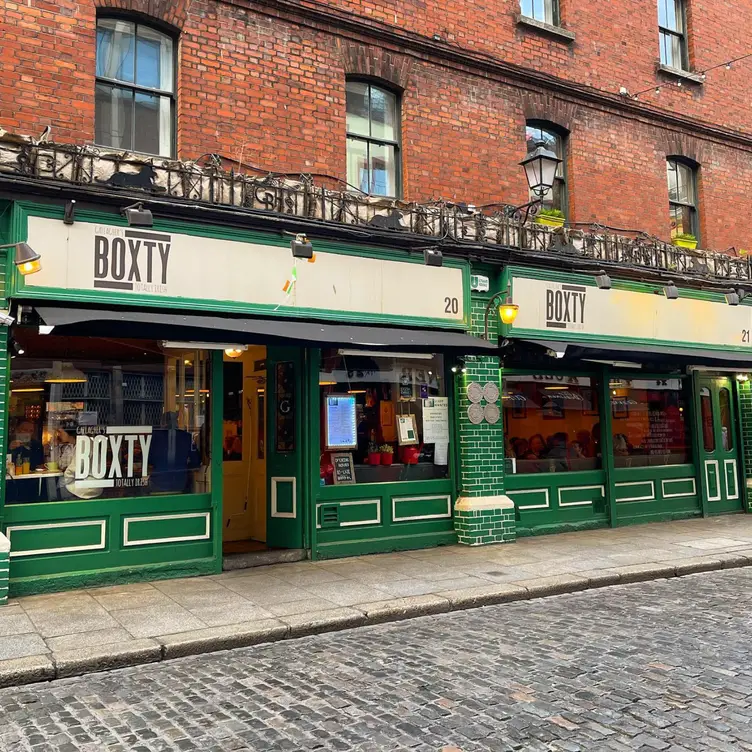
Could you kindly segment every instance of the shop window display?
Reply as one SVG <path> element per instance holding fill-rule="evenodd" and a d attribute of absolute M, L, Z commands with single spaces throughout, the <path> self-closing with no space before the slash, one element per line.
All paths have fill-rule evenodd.
<path fill-rule="evenodd" d="M 25 353 L 11 360 L 9 419 L 6 459 L 6 504 L 13 504 L 209 492 L 209 360 L 204 351 L 167 350 L 152 341 L 43 336 L 19 329 L 14 336 Z"/>
<path fill-rule="evenodd" d="M 449 452 L 449 409 L 443 362 L 441 355 L 387 356 L 363 351 L 329 350 L 323 352 L 319 380 L 321 407 L 320 484 L 392 482 L 444 478 L 448 476 Z M 351 460 L 354 473 L 349 472 Z"/>
<path fill-rule="evenodd" d="M 595 470 L 601 467 L 600 415 L 595 385 L 589 377 L 529 375 L 521 375 L 504 378 L 503 407 L 506 458 L 513 459 L 510 470 L 521 474 Z"/>
<path fill-rule="evenodd" d="M 683 464 L 691 462 L 691 443 L 687 410 L 688 399 L 681 379 L 633 380 L 618 378 L 609 382 L 612 410 L 612 424 L 615 467 L 639 467 Z"/>

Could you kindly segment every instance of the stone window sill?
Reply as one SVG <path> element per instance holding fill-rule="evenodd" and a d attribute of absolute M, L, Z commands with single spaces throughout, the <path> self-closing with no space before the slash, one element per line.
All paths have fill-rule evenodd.
<path fill-rule="evenodd" d="M 566 30 L 561 27 L 542 22 L 519 13 L 516 18 L 517 24 L 536 30 L 553 38 L 564 43 L 569 44 L 575 41 L 575 34 Z"/>
<path fill-rule="evenodd" d="M 656 70 L 660 73 L 699 85 L 703 84 L 704 80 L 700 74 L 671 67 L 657 62 Z"/>

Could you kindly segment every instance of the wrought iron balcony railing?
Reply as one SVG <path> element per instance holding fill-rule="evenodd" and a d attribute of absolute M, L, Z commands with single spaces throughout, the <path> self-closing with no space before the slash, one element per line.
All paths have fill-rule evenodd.
<path fill-rule="evenodd" d="M 110 189 L 156 198 L 263 211 L 302 218 L 422 236 L 437 245 L 446 244 L 525 251 L 569 257 L 574 261 L 591 262 L 697 278 L 715 284 L 752 283 L 750 257 L 738 255 L 733 249 L 723 253 L 680 248 L 641 232 L 606 227 L 598 224 L 553 229 L 533 222 L 526 223 L 502 204 L 481 207 L 444 201 L 411 203 L 368 196 L 353 189 L 339 190 L 315 184 L 311 176 L 248 175 L 224 168 L 224 159 L 206 154 L 207 163 L 150 158 L 94 147 L 35 142 L 27 138 L 6 133 L 0 136 L 0 175 Z"/>

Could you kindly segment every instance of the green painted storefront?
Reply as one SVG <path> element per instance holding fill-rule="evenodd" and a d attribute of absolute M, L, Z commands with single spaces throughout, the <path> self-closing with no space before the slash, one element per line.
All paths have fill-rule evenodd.
<path fill-rule="evenodd" d="M 256 439 L 265 446 L 265 544 L 270 548 L 302 550 L 315 559 L 431 546 L 456 542 L 452 509 L 458 494 L 457 425 L 453 388 L 455 355 L 433 356 L 443 372 L 432 375 L 433 390 L 448 397 L 449 451 L 442 477 L 415 479 L 421 466 L 381 470 L 391 481 L 336 485 L 322 481 L 320 369 L 331 348 L 284 344 L 259 337 L 263 349 L 265 430 Z M 0 482 L 2 531 L 10 541 L 10 592 L 20 594 L 154 578 L 219 573 L 223 562 L 223 528 L 230 524 L 223 513 L 224 477 L 228 470 L 226 446 L 227 410 L 223 400 L 228 360 L 221 349 L 201 349 L 203 340 L 195 335 L 186 345 L 193 343 L 204 365 L 206 382 L 187 381 L 182 388 L 194 400 L 199 391 L 206 392 L 206 424 L 210 441 L 202 450 L 201 473 L 205 491 L 78 499 L 13 503 L 10 485 L 36 486 L 37 479 L 5 474 Z M 76 258 L 55 259 L 54 236 L 88 232 L 105 234 L 128 225 L 114 213 L 78 210 L 72 227 L 63 224 L 64 206 L 18 201 L 4 206 L 2 242 L 28 240 L 42 250 L 44 270 L 54 269 L 66 282 L 57 287 L 18 276 L 9 257 L 3 260 L 8 282 L 3 291 L 6 309 L 18 305 L 32 311 L 90 306 L 95 310 L 154 309 L 154 317 L 166 312 L 225 314 L 339 322 L 420 327 L 428 331 L 466 331 L 470 321 L 469 264 L 447 259 L 441 272 L 453 272 L 450 295 L 441 295 L 440 310 L 452 315 L 451 320 L 404 313 L 340 311 L 289 305 L 118 291 L 115 287 L 88 289 L 70 276 L 90 274 L 89 264 L 76 266 Z M 273 234 L 156 219 L 149 232 L 240 244 L 258 244 L 282 257 L 289 272 L 293 265 L 289 239 Z M 413 273 L 424 274 L 423 259 L 403 252 L 318 241 L 316 265 L 363 258 L 395 263 Z M 10 384 L 11 359 L 3 341 L 0 399 L 7 401 L 19 384 Z M 14 437 L 7 432 L 24 417 L 14 418 L 3 403 L 0 436 L 8 447 Z M 92 377 L 84 386 L 62 384 L 66 406 L 94 388 Z M 277 411 L 282 390 L 294 405 L 292 422 L 281 423 Z M 23 341 L 21 323 L 0 329 L 0 336 Z M 439 295 L 442 290 L 412 290 L 417 299 L 404 305 L 420 308 L 420 295 Z M 183 355 L 193 358 L 193 350 L 172 359 L 179 373 Z M 221 342 L 236 343 L 229 334 L 216 337 Z M 282 372 L 290 382 L 283 386 L 276 382 Z M 282 452 L 277 431 L 286 431 Z M 177 339 L 169 330 L 157 338 Z M 92 349 L 105 340 L 92 337 Z M 79 254 L 81 243 L 68 243 Z M 91 398 L 82 404 L 90 413 Z M 300 265 L 300 278 L 309 268 Z"/>
<path fill-rule="evenodd" d="M 0 264 L 3 307 L 14 311 L 79 310 L 153 312 L 148 341 L 179 340 L 184 346 L 157 355 L 148 350 L 124 382 L 142 390 L 121 398 L 159 434 L 156 412 L 191 414 L 196 460 L 180 490 L 71 499 L 15 499 L 9 486 L 20 479 L 7 471 L 0 481 L 0 525 L 10 544 L 10 593 L 20 594 L 154 578 L 217 573 L 223 568 L 224 543 L 242 541 L 244 524 L 270 548 L 299 550 L 315 559 L 419 548 L 458 542 L 472 545 L 513 541 L 516 537 L 748 510 L 748 479 L 752 479 L 752 387 L 747 379 L 749 349 L 741 342 L 709 340 L 702 325 L 646 334 L 648 322 L 665 303 L 661 285 L 614 279 L 612 290 L 599 291 L 592 276 L 523 267 L 478 265 L 446 255 L 442 275 L 429 278 L 421 256 L 359 243 L 316 241 L 317 263 L 293 267 L 289 240 L 279 234 L 214 224 L 156 219 L 147 233 L 172 237 L 171 271 L 188 290 L 197 276 L 203 288 L 195 295 L 175 294 L 165 279 L 142 291 L 117 289 L 131 277 L 147 274 L 133 254 L 129 272 L 107 261 L 115 275 L 91 284 L 92 267 L 99 263 L 93 237 L 121 237 L 127 223 L 113 211 L 77 210 L 73 227 L 63 223 L 64 207 L 57 203 L 9 202 L 0 207 L 0 242 L 30 241 L 43 256 L 44 273 L 66 280 L 59 285 L 19 277 L 7 253 Z M 217 343 L 240 344 L 238 330 L 203 337 L 188 325 L 159 334 L 160 316 L 234 316 L 254 320 L 414 328 L 482 337 L 491 293 L 507 289 L 521 309 L 518 323 L 503 327 L 491 306 L 490 337 L 501 348 L 470 353 L 393 346 L 389 367 L 354 344 L 310 344 L 270 337 L 258 330 L 242 342 L 251 349 L 234 362 Z M 392 444 L 395 465 L 355 466 L 356 483 L 333 484 L 331 453 L 322 443 L 324 396 L 337 394 L 345 381 L 359 408 L 378 412 L 382 443 Z M 397 407 L 434 398 L 446 400 L 447 452 L 415 463 L 387 427 L 396 417 L 381 409 L 401 387 L 391 374 L 403 366 L 415 374 L 408 397 L 392 400 Z M 6 447 L 36 413 L 11 414 L 19 384 L 10 384 L 14 341 L 23 341 L 23 322 L 0 329 L 0 439 Z M 747 301 L 730 313 L 721 294 L 682 288 L 680 302 L 699 322 L 710 312 L 732 328 L 752 311 Z M 234 481 L 249 488 L 258 470 L 258 496 L 264 503 L 253 520 L 241 503 L 231 514 L 228 494 Z M 285 281 L 300 279 L 302 301 L 307 277 L 323 269 L 332 275 L 331 285 L 316 283 L 311 305 L 278 295 Z M 536 285 L 573 294 L 555 327 L 546 325 L 546 297 L 536 302 Z M 83 387 L 62 386 L 63 403 L 90 414 L 94 378 Z M 116 439 L 144 449 L 153 439 L 108 426 Z M 386 289 L 377 300 L 369 295 L 368 278 L 383 268 Z M 255 388 L 252 405 L 229 385 L 232 378 Z M 609 314 L 605 292 L 623 296 L 623 314 Z M 353 277 L 356 303 L 340 304 L 344 280 Z M 490 291 L 471 291 L 471 273 L 488 276 Z M 243 283 L 256 275 L 265 280 L 256 300 Z M 157 398 L 146 396 L 160 369 L 166 374 Z M 555 357 L 563 346 L 594 350 L 570 357 Z M 96 349 L 107 338 L 100 332 L 87 335 Z M 56 257 L 58 237 L 65 238 L 66 258 Z M 122 325 L 110 339 L 125 349 Z M 656 362 L 655 349 L 666 351 L 669 363 Z M 580 321 L 589 305 L 596 312 L 592 321 Z M 239 471 L 233 452 L 251 464 Z M 270 265 L 251 261 L 262 250 Z M 251 429 L 247 416 L 262 416 Z M 34 334 L 33 347 L 47 346 Z M 228 536 L 236 522 L 242 531 Z"/>

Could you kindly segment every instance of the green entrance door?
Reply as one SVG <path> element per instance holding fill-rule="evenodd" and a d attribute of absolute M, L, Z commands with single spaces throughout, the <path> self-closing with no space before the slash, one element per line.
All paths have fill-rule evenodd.
<path fill-rule="evenodd" d="M 731 379 L 724 377 L 701 378 L 699 382 L 699 399 L 700 443 L 702 466 L 701 470 L 703 490 L 709 514 L 738 511 L 743 507 L 739 476 L 739 449 L 737 445 L 736 414 L 733 397 L 733 387 Z"/>
<path fill-rule="evenodd" d="M 303 548 L 303 522 L 302 441 L 304 418 L 304 402 L 302 398 L 302 352 L 299 348 L 268 346 L 266 359 L 268 444 L 267 461 L 267 504 L 266 541 L 269 548 Z"/>

